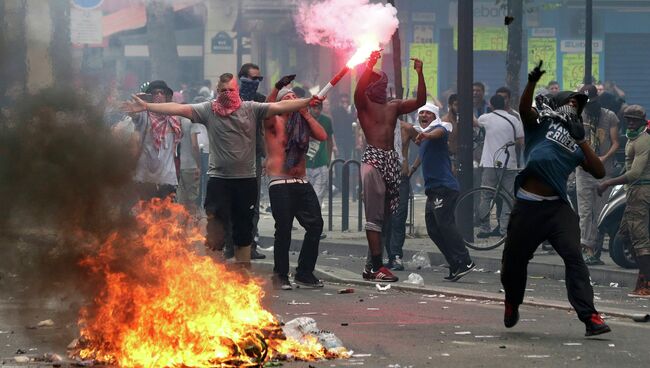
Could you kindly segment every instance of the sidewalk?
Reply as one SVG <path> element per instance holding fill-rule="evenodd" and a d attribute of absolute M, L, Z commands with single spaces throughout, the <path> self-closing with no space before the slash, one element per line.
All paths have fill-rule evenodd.
<path fill-rule="evenodd" d="M 342 255 L 351 255 L 361 257 L 365 256 L 368 250 L 364 231 L 357 231 L 357 203 L 350 201 L 349 231 L 341 231 L 341 203 L 340 198 L 335 198 L 333 202 L 333 231 L 328 231 L 328 216 L 327 199 L 322 208 L 327 238 L 321 241 L 320 252 L 326 251 L 330 254 Z M 426 235 L 424 224 L 424 206 L 425 196 L 416 194 L 415 200 L 414 237 L 409 237 L 407 227 L 407 238 L 404 245 L 404 260 L 409 261 L 417 252 L 426 252 L 432 265 L 438 265 L 446 263 L 443 256 L 435 245 Z M 635 284 L 638 271 L 634 269 L 624 269 L 614 263 L 606 252 L 601 258 L 606 265 L 589 267 L 592 281 L 601 284 L 617 283 L 621 287 L 630 287 Z M 539 247 L 529 265 L 527 274 L 557 280 L 564 280 L 564 266 L 562 260 L 557 254 L 544 251 Z M 500 269 L 501 258 L 503 245 L 495 249 L 486 251 L 470 250 L 470 254 L 478 267 L 496 270 Z M 274 222 L 272 216 L 263 209 L 260 215 L 259 230 L 261 237 L 260 243 L 265 247 L 273 246 Z M 304 235 L 304 231 L 296 220 L 293 225 L 298 229 L 293 231 L 292 238 L 299 241 L 292 242 L 292 250 L 299 250 L 300 242 Z"/>

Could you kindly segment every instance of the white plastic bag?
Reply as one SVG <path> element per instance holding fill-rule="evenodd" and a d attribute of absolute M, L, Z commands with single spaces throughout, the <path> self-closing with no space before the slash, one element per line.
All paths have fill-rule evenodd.
<path fill-rule="evenodd" d="M 347 351 L 340 339 L 331 332 L 318 329 L 315 319 L 308 317 L 298 317 L 286 323 L 283 327 L 283 331 L 287 337 L 291 338 L 301 343 L 308 343 L 308 336 L 316 338 L 323 347 L 329 351 L 343 353 Z"/>
<path fill-rule="evenodd" d="M 410 273 L 407 280 L 404 281 L 404 283 L 407 283 L 419 286 L 423 286 L 424 284 L 424 280 L 422 276 L 416 273 Z"/>
<path fill-rule="evenodd" d="M 410 262 L 407 262 L 407 267 L 411 269 L 421 269 L 430 268 L 431 266 L 428 254 L 425 250 L 421 250 L 413 255 Z"/>

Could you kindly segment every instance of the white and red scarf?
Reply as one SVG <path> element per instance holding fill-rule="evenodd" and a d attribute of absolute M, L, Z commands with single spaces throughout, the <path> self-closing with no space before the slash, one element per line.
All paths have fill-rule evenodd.
<path fill-rule="evenodd" d="M 149 111 L 148 116 L 151 123 L 151 130 L 154 142 L 154 146 L 157 151 L 159 151 L 167 133 L 167 129 L 169 126 L 173 130 L 174 138 L 174 144 L 178 144 L 182 137 L 182 130 L 180 121 L 177 117 L 156 113 Z M 166 96 L 158 94 L 155 94 L 153 101 L 155 103 L 163 103 L 167 102 Z"/>
<path fill-rule="evenodd" d="M 222 92 L 219 92 L 217 97 L 212 103 L 212 108 L 213 112 L 221 116 L 227 116 L 231 114 L 235 111 L 240 108 L 242 101 L 239 95 L 239 91 L 226 91 Z"/>

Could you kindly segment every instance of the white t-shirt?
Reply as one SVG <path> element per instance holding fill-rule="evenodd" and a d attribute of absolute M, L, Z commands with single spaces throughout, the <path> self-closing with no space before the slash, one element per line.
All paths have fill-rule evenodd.
<path fill-rule="evenodd" d="M 505 164 L 506 156 L 505 151 L 499 149 L 509 142 L 515 142 L 515 138 L 524 138 L 523 124 L 515 117 L 504 110 L 495 110 L 494 112 L 483 114 L 478 118 L 478 124 L 486 130 L 481 159 L 480 166 L 493 168 L 498 166 L 495 164 L 497 160 Z M 508 162 L 508 169 L 517 169 L 516 153 L 515 146 L 508 147 L 510 154 L 510 158 Z M 508 119 L 507 122 L 504 118 Z"/>
<path fill-rule="evenodd" d="M 209 138 L 208 134 L 207 129 L 204 124 L 194 124 L 199 132 L 198 138 L 198 142 L 200 149 L 201 153 L 209 153 Z"/>
<path fill-rule="evenodd" d="M 134 181 L 145 183 L 178 185 L 174 161 L 174 152 L 175 150 L 173 130 L 169 127 L 159 150 L 155 149 L 150 125 L 146 130 L 142 150 L 137 164 Z M 147 112 L 142 112 L 140 118 L 145 119 L 144 123 L 150 124 L 147 117 L 143 115 Z"/>
<path fill-rule="evenodd" d="M 193 151 L 192 147 L 191 136 L 195 134 L 200 134 L 199 126 L 202 126 L 202 124 L 193 124 L 189 119 L 185 118 L 181 118 L 181 122 L 183 134 L 180 144 L 180 170 L 189 170 L 198 168 L 199 166 L 195 160 L 192 151 Z"/>

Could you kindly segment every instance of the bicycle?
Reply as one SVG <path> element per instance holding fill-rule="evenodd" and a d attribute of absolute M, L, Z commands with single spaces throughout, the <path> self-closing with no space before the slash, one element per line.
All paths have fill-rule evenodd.
<path fill-rule="evenodd" d="M 506 172 L 510 158 L 509 147 L 515 146 L 515 142 L 509 142 L 497 150 L 496 154 L 503 150 L 506 156 L 504 164 L 496 159 L 495 166 L 501 169 L 497 182 L 496 187 L 483 186 L 469 190 L 460 196 L 456 204 L 454 211 L 456 220 L 456 224 L 463 238 L 465 245 L 472 249 L 481 251 L 494 249 L 504 243 L 506 234 L 499 231 L 499 218 L 502 211 L 507 210 L 509 214 L 512 209 L 514 201 L 513 195 L 506 190 L 502 184 L 503 178 Z M 473 217 L 473 221 L 470 228 L 469 224 L 459 222 L 459 213 L 468 207 L 472 209 Z M 490 230 L 492 222 L 498 224 L 497 229 L 484 232 L 486 225 Z M 481 204 L 482 199 L 488 202 Z"/>

